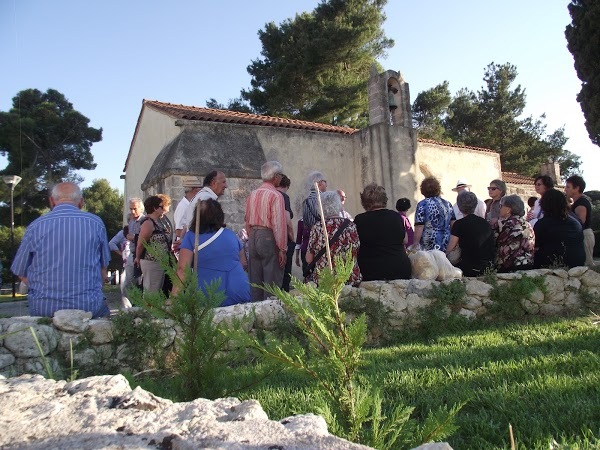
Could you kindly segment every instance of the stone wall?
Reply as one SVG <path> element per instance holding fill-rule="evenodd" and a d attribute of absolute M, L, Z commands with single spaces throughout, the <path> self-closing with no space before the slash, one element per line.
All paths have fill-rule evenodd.
<path fill-rule="evenodd" d="M 47 362 L 54 371 L 69 371 L 71 341 L 75 347 L 73 364 L 77 370 L 97 364 L 108 368 L 110 362 L 113 367 L 128 368 L 127 353 L 123 347 L 114 345 L 112 322 L 106 319 L 92 320 L 89 312 L 71 311 L 58 311 L 53 318 L 19 317 L 0 320 L 0 375 L 11 376 L 26 373 L 45 373 L 44 362 L 29 327 L 34 330 Z M 370 319 L 369 340 L 374 343 L 385 339 L 388 334 L 423 320 L 423 312 L 435 302 L 431 289 L 447 282 L 412 279 L 404 280 L 363 282 L 359 288 L 345 286 L 339 305 L 352 316 L 365 312 Z M 600 274 L 585 267 L 568 269 L 544 269 L 497 275 L 495 284 L 501 286 L 524 277 L 543 277 L 545 287 L 534 291 L 528 298 L 516 299 L 514 316 L 557 316 L 598 310 L 600 306 Z M 216 309 L 214 321 L 230 323 L 240 318 L 246 332 L 277 329 L 286 313 L 278 300 L 271 299 L 259 303 L 243 304 Z M 446 314 L 455 314 L 470 319 L 494 318 L 494 303 L 491 298 L 494 286 L 479 279 L 463 278 L 466 295 L 458 303 L 444 309 Z M 176 344 L 179 331 L 172 321 L 164 321 L 165 335 L 162 345 L 167 349 Z M 86 346 L 76 346 L 83 341 L 87 342 Z M 136 314 L 136 308 L 132 308 L 131 314 Z"/>

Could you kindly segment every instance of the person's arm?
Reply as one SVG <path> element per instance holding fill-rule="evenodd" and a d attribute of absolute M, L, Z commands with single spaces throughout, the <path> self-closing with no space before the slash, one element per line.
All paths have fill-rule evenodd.
<path fill-rule="evenodd" d="M 151 236 L 154 227 L 151 220 L 146 220 L 141 226 L 137 244 L 136 249 L 136 255 L 134 263 L 137 265 L 139 265 L 141 255 L 143 251 L 144 247 L 144 243 L 146 243 Z"/>
<path fill-rule="evenodd" d="M 179 252 L 179 256 L 176 273 L 177 277 L 173 279 L 173 287 L 171 291 L 172 295 L 177 295 L 180 289 L 181 289 L 182 283 L 185 277 L 186 268 L 191 267 L 193 259 L 193 251 L 186 248 L 181 248 Z"/>
<path fill-rule="evenodd" d="M 288 238 L 290 241 L 294 241 L 294 237 L 293 226 L 291 218 L 290 212 L 286 210 L 285 212 L 286 214 L 286 218 L 287 228 Z"/>
<path fill-rule="evenodd" d="M 587 217 L 587 209 L 583 206 L 577 206 L 574 211 L 575 214 L 581 222 L 584 225 Z"/>
<path fill-rule="evenodd" d="M 459 240 L 459 237 L 451 234 L 449 242 L 446 252 L 446 254 L 447 254 L 454 250 L 458 244 Z"/>
<path fill-rule="evenodd" d="M 305 259 L 308 264 L 311 264 L 314 258 L 314 255 L 312 251 L 307 251 L 306 256 L 305 254 Z"/>
<path fill-rule="evenodd" d="M 247 270 L 248 266 L 248 262 L 246 257 L 244 249 L 242 248 L 239 253 L 239 258 L 242 266 L 244 270 Z"/>
<path fill-rule="evenodd" d="M 415 224 L 414 227 L 414 245 L 420 244 L 421 239 L 424 228 L 424 224 Z"/>
<path fill-rule="evenodd" d="M 121 245 L 122 243 L 125 239 L 125 237 L 122 230 L 120 230 L 109 242 L 109 246 L 110 250 L 122 256 Z"/>

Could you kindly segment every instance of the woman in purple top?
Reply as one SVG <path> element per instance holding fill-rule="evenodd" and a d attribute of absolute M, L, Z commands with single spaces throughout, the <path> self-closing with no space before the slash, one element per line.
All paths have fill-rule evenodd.
<path fill-rule="evenodd" d="M 411 246 L 414 242 L 414 230 L 411 223 L 409 218 L 406 216 L 406 212 L 411 208 L 411 201 L 407 198 L 399 198 L 396 203 L 396 209 L 399 213 L 403 220 L 406 233 L 404 242 L 406 247 Z"/>

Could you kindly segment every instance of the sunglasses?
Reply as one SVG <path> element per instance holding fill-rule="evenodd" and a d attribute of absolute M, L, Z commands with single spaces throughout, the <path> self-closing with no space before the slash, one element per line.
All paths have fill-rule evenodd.
<path fill-rule="evenodd" d="M 486 189 L 494 191 L 500 189 L 496 187 L 489 187 Z"/>

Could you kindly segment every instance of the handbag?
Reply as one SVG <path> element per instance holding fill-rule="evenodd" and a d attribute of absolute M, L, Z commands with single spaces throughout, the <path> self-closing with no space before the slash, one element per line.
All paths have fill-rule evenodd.
<path fill-rule="evenodd" d="M 324 246 L 315 256 L 312 262 L 308 265 L 307 270 L 308 275 L 307 276 L 313 273 L 317 263 L 321 257 L 325 254 L 327 246 Z M 345 219 L 344 220 L 336 232 L 329 241 L 329 249 L 337 240 L 341 234 L 344 230 L 349 224 L 351 220 Z"/>

